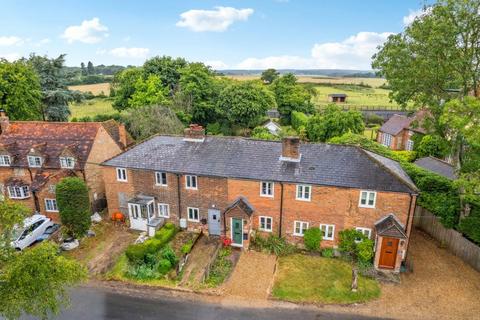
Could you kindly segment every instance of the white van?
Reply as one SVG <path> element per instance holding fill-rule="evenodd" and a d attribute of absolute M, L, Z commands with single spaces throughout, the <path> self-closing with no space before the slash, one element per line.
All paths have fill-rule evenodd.
<path fill-rule="evenodd" d="M 37 240 L 46 230 L 48 228 L 53 226 L 51 219 L 43 215 L 38 214 L 34 214 L 34 215 L 25 219 L 22 226 L 17 226 L 14 230 L 13 235 L 13 239 L 11 244 L 14 248 L 18 250 L 22 250 L 37 241 Z"/>

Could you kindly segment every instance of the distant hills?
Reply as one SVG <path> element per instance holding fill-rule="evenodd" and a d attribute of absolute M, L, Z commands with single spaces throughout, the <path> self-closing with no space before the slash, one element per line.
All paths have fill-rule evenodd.
<path fill-rule="evenodd" d="M 372 78 L 376 78 L 377 76 L 374 71 L 356 70 L 334 69 L 278 69 L 277 71 L 281 73 L 281 74 L 290 73 L 301 76 L 314 76 L 337 77 L 353 77 Z M 226 75 L 260 75 L 264 70 L 260 69 L 256 70 L 227 69 L 225 70 L 217 70 L 218 73 Z"/>

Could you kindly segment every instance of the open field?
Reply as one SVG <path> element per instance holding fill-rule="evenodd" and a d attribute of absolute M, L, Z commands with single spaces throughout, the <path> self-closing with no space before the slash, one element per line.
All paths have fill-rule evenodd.
<path fill-rule="evenodd" d="M 72 103 L 70 106 L 71 113 L 71 118 L 81 118 L 87 116 L 93 117 L 98 114 L 110 114 L 118 112 L 112 108 L 112 102 L 110 99 L 94 98 L 96 99 L 86 100 L 80 103 Z"/>
<path fill-rule="evenodd" d="M 110 83 L 99 83 L 97 84 L 81 85 L 69 86 L 68 89 L 71 90 L 77 90 L 83 92 L 90 92 L 94 95 L 99 95 L 103 92 L 104 95 L 109 96 L 110 92 Z"/>
<path fill-rule="evenodd" d="M 330 103 L 328 100 L 328 95 L 334 93 L 343 93 L 347 95 L 347 102 L 337 104 L 340 106 L 346 106 L 350 108 L 359 108 L 364 107 L 364 108 L 387 109 L 399 109 L 398 105 L 394 102 L 390 102 L 389 95 L 389 90 L 377 88 L 371 88 L 355 85 L 342 84 L 334 85 L 322 85 L 321 84 L 314 86 L 318 94 L 313 99 L 314 105 L 321 107 Z"/>
<path fill-rule="evenodd" d="M 303 83 L 310 83 L 321 84 L 325 83 L 332 84 L 361 84 L 361 83 L 369 85 L 373 87 L 378 87 L 385 84 L 386 80 L 382 78 L 372 78 L 350 77 L 337 77 L 315 76 L 307 76 L 297 75 L 298 82 Z M 231 75 L 226 77 L 238 80 L 255 80 L 260 79 L 260 75 Z"/>

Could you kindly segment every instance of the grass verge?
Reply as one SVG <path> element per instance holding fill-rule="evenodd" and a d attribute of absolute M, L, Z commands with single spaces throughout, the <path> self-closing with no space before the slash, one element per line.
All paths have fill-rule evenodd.
<path fill-rule="evenodd" d="M 271 294 L 276 298 L 296 302 L 319 303 L 331 303 L 346 304 L 360 302 L 365 302 L 372 299 L 378 298 L 380 294 L 380 288 L 377 281 L 375 280 L 359 276 L 358 287 L 358 292 L 352 292 L 350 288 L 352 276 L 351 266 L 347 263 L 337 259 L 309 256 L 298 254 L 278 258 L 279 264 L 274 286 Z"/>

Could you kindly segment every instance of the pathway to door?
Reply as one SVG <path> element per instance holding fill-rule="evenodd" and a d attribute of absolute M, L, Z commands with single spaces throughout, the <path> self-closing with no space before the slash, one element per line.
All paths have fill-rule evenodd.
<path fill-rule="evenodd" d="M 241 298 L 254 300 L 263 299 L 267 299 L 272 285 L 276 261 L 276 256 L 254 251 L 247 251 L 242 253 L 238 262 L 231 276 L 227 281 L 223 288 L 224 292 L 232 298 Z"/>

